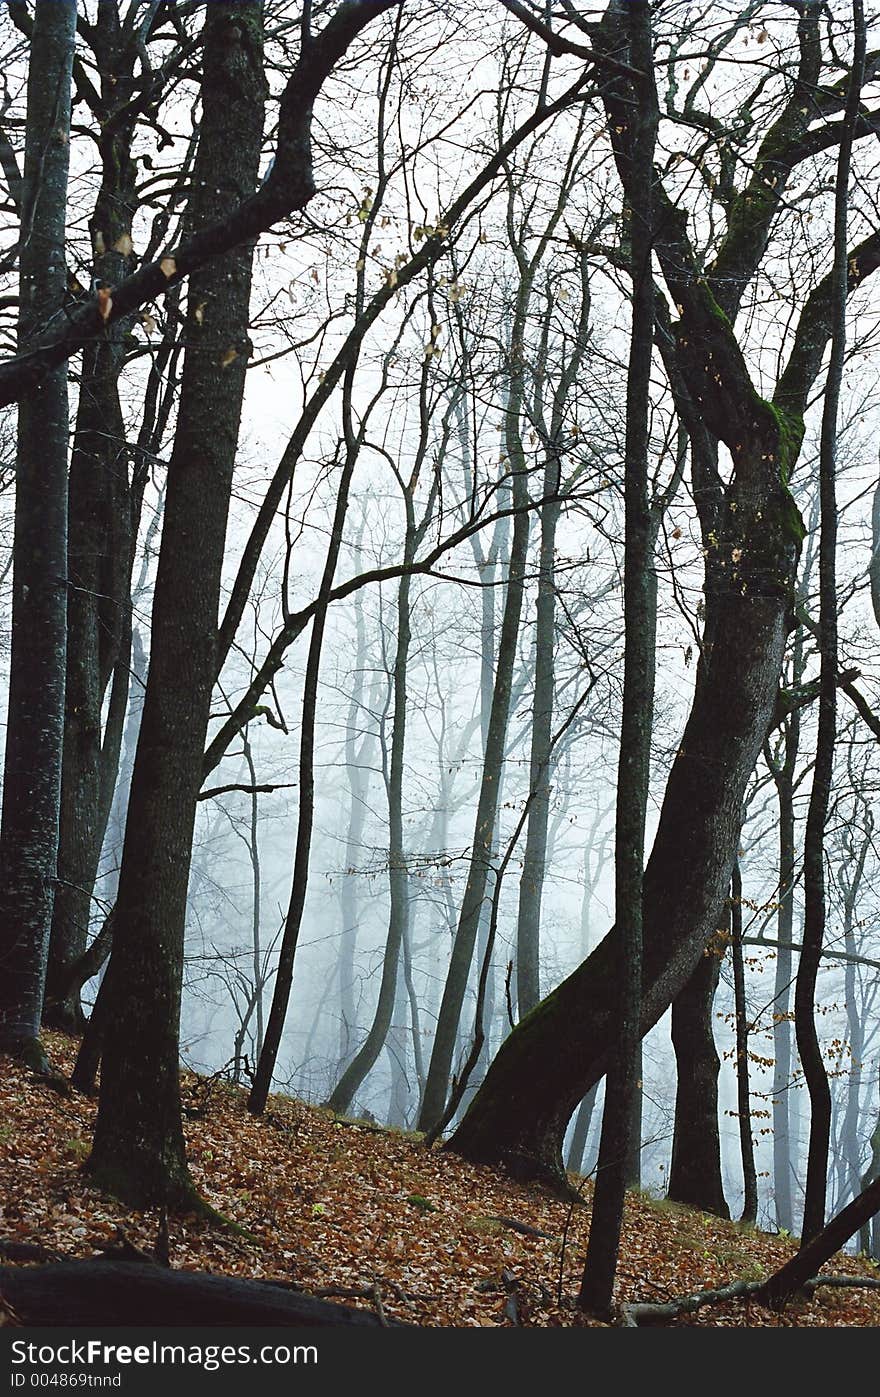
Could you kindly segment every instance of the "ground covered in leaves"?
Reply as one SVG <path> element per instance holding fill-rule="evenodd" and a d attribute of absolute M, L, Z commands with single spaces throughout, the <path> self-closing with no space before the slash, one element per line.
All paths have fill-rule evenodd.
<path fill-rule="evenodd" d="M 246 1231 L 240 1234 L 188 1218 L 170 1218 L 168 1247 L 171 1266 L 253 1278 L 284 1279 L 313 1294 L 374 1308 L 390 1317 L 423 1326 L 550 1327 L 590 1324 L 574 1307 L 589 1229 L 591 1185 L 582 1182 L 583 1206 L 573 1206 L 439 1149 L 426 1150 L 420 1138 L 346 1120 L 287 1097 L 272 1097 L 263 1119 L 249 1116 L 244 1092 L 221 1081 L 183 1076 L 188 1152 L 194 1178 L 207 1201 Z M 27 1244 L 63 1257 L 87 1257 L 132 1246 L 149 1251 L 157 1240 L 158 1213 L 134 1213 L 92 1188 L 81 1168 L 88 1154 L 96 1102 L 38 1077 L 5 1057 L 0 1068 L 0 1252 Z M 792 1252 L 792 1241 L 634 1194 L 628 1198 L 616 1300 L 658 1302 L 737 1280 L 759 1280 L 777 1269 Z M 744 1300 L 708 1307 L 674 1321 L 676 1325 L 860 1327 L 880 1325 L 880 1290 L 820 1289 L 778 1315 Z M 71 1069 L 75 1046 L 60 1035 L 47 1035 L 53 1063 L 61 1074 Z M 860 1259 L 838 1257 L 827 1270 L 877 1276 L 878 1270 Z"/>

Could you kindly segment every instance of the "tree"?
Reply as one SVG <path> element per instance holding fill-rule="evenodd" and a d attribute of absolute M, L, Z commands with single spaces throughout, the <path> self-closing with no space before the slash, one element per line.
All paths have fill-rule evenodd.
<path fill-rule="evenodd" d="M 658 172 L 656 253 L 677 321 L 669 325 L 666 301 L 660 302 L 658 320 L 671 385 L 690 436 L 707 449 L 696 452 L 695 480 L 706 565 L 704 636 L 691 712 L 670 772 L 644 886 L 644 994 L 642 1032 L 655 1023 L 691 973 L 717 923 L 736 855 L 743 792 L 769 727 L 792 608 L 803 525 L 788 488 L 803 437 L 803 414 L 831 332 L 830 275 L 818 280 L 802 300 L 799 321 L 771 399 L 760 397 L 732 324 L 767 246 L 791 173 L 810 151 L 823 149 L 841 134 L 832 124 L 809 133 L 816 106 L 804 105 L 803 92 L 813 91 L 822 70 L 818 6 L 805 4 L 797 18 L 797 64 L 773 122 L 764 132 L 743 187 L 730 186 L 726 229 L 705 272 L 699 270 L 685 215 L 670 196 Z M 505 1042 L 450 1146 L 473 1160 L 504 1163 L 519 1173 L 560 1179 L 562 1135 L 574 1106 L 607 1068 L 611 1001 L 621 962 L 620 932 L 615 928 L 579 969 L 548 996 Z M 619 81 L 606 82 L 603 93 L 619 175 L 626 190 L 630 149 Z M 852 291 L 877 267 L 880 239 L 871 233 L 849 253 L 848 289 Z M 608 10 L 598 26 L 581 25 L 604 56 L 615 56 L 623 47 L 619 17 Z M 732 471 L 728 481 L 710 465 L 718 441 L 730 452 Z M 845 96 L 837 86 L 821 99 L 819 116 L 839 110 Z"/>
<path fill-rule="evenodd" d="M 628 7 L 613 4 L 607 13 L 620 38 L 627 40 L 626 59 L 641 76 L 633 79 L 629 97 L 630 114 L 624 135 L 629 232 L 633 294 L 627 383 L 624 476 L 625 531 L 624 590 L 625 649 L 615 833 L 615 913 L 621 941 L 621 971 L 615 1005 L 615 1028 L 609 1061 L 598 1166 L 587 1255 L 578 1301 L 584 1308 L 602 1313 L 610 1308 L 618 1258 L 632 1134 L 640 1118 L 635 1109 L 640 1093 L 642 974 L 644 910 L 643 893 L 645 830 L 649 783 L 654 691 L 656 610 L 653 559 L 655 537 L 649 497 L 650 385 L 654 338 L 654 298 L 652 256 L 655 236 L 653 188 L 655 151 L 659 113 L 653 75 L 653 46 L 650 3 L 629 3 Z"/>
<path fill-rule="evenodd" d="M 0 844 L 0 918 L 3 972 L 0 994 L 0 1046 L 45 1064 L 38 1037 L 45 981 L 57 862 L 63 732 L 66 635 L 68 408 L 67 373 L 63 358 L 22 392 L 19 405 L 13 581 L 12 645 Z M 67 277 L 65 254 L 72 68 L 77 11 L 73 0 L 40 0 L 34 12 L 30 51 L 26 140 L 19 202 L 21 207 L 19 348 L 27 357 L 42 333 L 62 319 Z"/>
<path fill-rule="evenodd" d="M 820 678 L 817 745 L 804 845 L 805 913 L 802 950 L 795 990 L 795 1025 L 799 1052 L 810 1096 L 811 1123 L 801 1242 L 805 1246 L 824 1226 L 831 1106 L 828 1082 L 815 1027 L 814 997 L 825 924 L 824 840 L 832 779 L 837 722 L 838 657 L 836 559 L 838 513 L 836 487 L 837 419 L 845 352 L 848 261 L 848 192 L 853 141 L 859 114 L 866 45 L 866 36 L 862 0 L 853 0 L 854 48 L 836 170 L 834 232 L 834 257 L 830 294 L 831 352 L 825 387 L 820 451 L 819 624 Z"/>
<path fill-rule="evenodd" d="M 178 1087 L 178 1042 L 183 940 L 190 851 L 216 661 L 216 624 L 228 509 L 245 386 L 253 243 L 248 241 L 196 271 L 189 280 L 185 356 L 153 608 L 151 656 L 130 796 L 108 980 L 114 991 L 105 1037 L 98 1115 L 88 1169 L 97 1183 L 137 1204 L 160 1201 L 186 1205 L 194 1196 L 185 1160 Z M 261 4 L 217 3 L 205 12 L 201 137 L 193 171 L 192 222 L 197 229 L 212 225 L 232 198 L 244 203 L 256 185 L 261 150 L 266 83 L 263 68 Z"/>

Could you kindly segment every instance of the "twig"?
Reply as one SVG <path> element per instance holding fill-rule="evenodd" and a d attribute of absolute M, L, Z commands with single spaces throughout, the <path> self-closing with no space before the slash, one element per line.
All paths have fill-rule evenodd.
<path fill-rule="evenodd" d="M 382 1299 L 381 1291 L 378 1283 L 374 1283 L 371 1288 L 371 1298 L 373 1299 L 377 1312 L 382 1327 L 389 1327 L 387 1318 L 383 1304 Z"/>

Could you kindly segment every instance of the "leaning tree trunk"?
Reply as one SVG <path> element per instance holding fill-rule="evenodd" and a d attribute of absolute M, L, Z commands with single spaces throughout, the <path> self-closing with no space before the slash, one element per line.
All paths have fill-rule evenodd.
<path fill-rule="evenodd" d="M 702 272 L 689 240 L 687 214 L 666 192 L 660 171 L 654 171 L 655 251 L 670 298 L 658 297 L 664 359 L 690 438 L 726 444 L 734 467 L 728 482 L 711 469 L 710 453 L 700 451 L 708 473 L 697 485 L 712 496 L 717 527 L 702 528 L 707 577 L 705 633 L 691 712 L 671 770 L 645 881 L 643 1033 L 657 1021 L 687 980 L 717 924 L 736 856 L 743 794 L 772 717 L 804 528 L 787 485 L 803 439 L 803 417 L 831 332 L 831 277 L 818 281 L 804 300 L 789 356 L 770 402 L 758 396 L 731 323 L 763 257 L 810 116 L 797 84 L 731 213 L 728 229 L 712 265 Z M 524 1175 L 562 1178 L 561 1143 L 573 1107 L 606 1070 L 613 1025 L 609 1010 L 621 964 L 621 940 L 616 927 L 584 964 L 533 1011 L 507 1039 L 450 1145 L 473 1160 L 505 1164 Z M 624 188 L 632 182 L 627 78 L 610 75 L 602 88 L 612 149 Z M 818 10 L 804 5 L 797 24 L 803 83 L 822 66 Z M 852 291 L 880 267 L 880 237 L 872 233 L 849 253 L 847 287 Z M 625 48 L 622 7 L 610 4 L 593 37 L 610 59 Z M 680 318 L 669 325 L 670 301 Z"/>
<path fill-rule="evenodd" d="M 45 1063 L 38 1037 L 56 885 L 66 662 L 68 405 L 66 363 L 48 373 L 21 398 L 19 406 L 13 563 L 12 630 L 0 853 L 0 1048 Z M 50 320 L 61 315 L 66 283 L 65 247 L 72 70 L 77 14 L 75 0 L 37 0 L 31 34 L 21 217 L 19 347 L 23 351 Z"/>
<path fill-rule="evenodd" d="M 724 951 L 717 939 L 708 946 L 686 984 L 676 997 L 672 1007 L 672 1037 L 678 1073 L 672 1155 L 667 1196 L 672 1200 L 727 1219 L 730 1215 L 723 1189 L 718 1114 L 718 1077 L 720 1062 L 712 1029 L 714 1003 Z"/>
<path fill-rule="evenodd" d="M 744 437 L 717 552 L 729 558 L 736 550 L 739 586 L 731 589 L 726 576 L 711 568 L 707 582 L 707 627 L 713 638 L 701 656 L 693 705 L 670 773 L 653 848 L 645 873 L 643 1033 L 656 1023 L 687 980 L 717 926 L 737 852 L 743 794 L 770 724 L 783 655 L 792 588 L 801 540 L 799 519 L 777 473 L 784 448 L 771 411 L 754 409 L 753 435 Z M 501 1163 L 522 1176 L 561 1178 L 561 1141 L 573 1108 L 606 1070 L 614 1023 L 612 1008 L 620 963 L 620 941 L 615 927 L 582 965 L 522 1021 L 502 1046 L 481 1089 L 449 1145 L 474 1161 Z"/>
<path fill-rule="evenodd" d="M 248 242 L 194 274 L 189 285 L 186 333 L 187 345 L 154 599 L 150 666 L 130 796 L 109 977 L 114 992 L 106 1030 L 98 1114 L 88 1171 L 96 1182 L 138 1207 L 158 1202 L 189 1203 L 194 1192 L 186 1164 L 179 1103 L 179 1021 L 185 916 L 192 838 L 216 660 L 217 615 L 228 511 L 244 393 L 253 244 Z M 202 124 L 193 182 L 194 226 L 205 225 L 255 189 L 260 155 L 266 82 L 263 69 L 260 3 L 218 3 L 206 8 Z"/>

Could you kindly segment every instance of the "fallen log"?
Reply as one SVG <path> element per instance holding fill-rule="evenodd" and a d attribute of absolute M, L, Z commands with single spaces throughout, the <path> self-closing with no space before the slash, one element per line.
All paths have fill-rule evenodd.
<path fill-rule="evenodd" d="M 367 1311 L 317 1298 L 270 1283 L 187 1271 L 176 1271 L 141 1263 L 82 1260 L 42 1266 L 0 1266 L 0 1296 L 27 1326 L 281 1326 L 395 1326 L 399 1323 Z"/>

